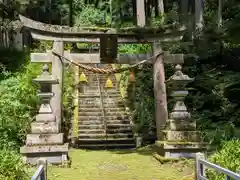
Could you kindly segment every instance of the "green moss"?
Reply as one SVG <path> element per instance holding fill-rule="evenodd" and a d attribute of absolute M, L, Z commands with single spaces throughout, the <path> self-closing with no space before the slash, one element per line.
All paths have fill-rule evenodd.
<path fill-rule="evenodd" d="M 179 145 L 177 144 L 182 145 L 196 145 L 201 144 L 199 143 L 201 142 L 196 142 L 182 141 L 158 141 L 157 140 L 156 145 L 160 145 L 165 143 L 171 145 L 177 145 L 175 144 Z M 206 144 L 208 143 L 200 143 L 202 144 Z"/>
<path fill-rule="evenodd" d="M 180 158 L 166 158 L 162 156 L 157 153 L 155 153 L 154 152 L 153 157 L 157 160 L 162 164 L 170 162 L 172 163 L 177 162 L 181 160 Z"/>
<path fill-rule="evenodd" d="M 98 26 L 83 27 L 79 26 L 77 27 L 77 31 L 86 30 L 94 32 L 94 31 L 107 32 L 109 31 L 115 33 L 113 32 L 120 33 L 127 33 L 140 34 L 144 33 L 153 34 L 167 32 L 170 30 L 175 30 L 181 27 L 179 24 L 169 24 L 171 25 L 166 25 L 150 26 L 140 27 L 138 26 L 124 27 L 116 29 L 115 28 L 97 27 Z M 184 31 L 184 28 L 183 29 Z"/>
<path fill-rule="evenodd" d="M 68 179 L 75 180 L 94 180 L 98 179 L 111 180 L 113 179 L 118 180 L 132 179 L 143 180 L 149 179 L 174 180 L 178 180 L 185 176 L 194 172 L 193 167 L 190 165 L 178 166 L 180 165 L 174 163 L 170 165 L 168 164 L 161 164 L 152 157 L 153 150 L 152 147 L 146 147 L 139 150 L 126 150 L 104 151 L 99 151 L 77 150 L 73 149 L 70 153 L 70 156 L 72 160 L 72 164 L 71 168 L 62 168 L 53 166 L 49 166 L 48 170 L 48 175 L 50 180 L 64 180 Z M 173 169 L 172 165 L 176 166 Z"/>

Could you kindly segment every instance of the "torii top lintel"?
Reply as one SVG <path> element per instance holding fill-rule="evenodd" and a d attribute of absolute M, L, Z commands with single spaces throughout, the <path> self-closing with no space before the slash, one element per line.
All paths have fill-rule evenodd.
<path fill-rule="evenodd" d="M 118 40 L 118 43 L 150 43 L 156 41 L 173 41 L 180 40 L 186 31 L 186 27 L 174 24 L 169 26 L 157 27 L 136 27 L 122 28 L 117 30 L 110 28 L 86 27 L 72 27 L 55 25 L 47 24 L 40 22 L 35 21 L 24 16 L 19 15 L 21 22 L 26 28 L 30 29 L 32 35 L 34 39 L 45 40 L 59 41 L 72 42 L 84 42 L 99 43 L 101 37 L 112 36 L 117 36 Z"/>

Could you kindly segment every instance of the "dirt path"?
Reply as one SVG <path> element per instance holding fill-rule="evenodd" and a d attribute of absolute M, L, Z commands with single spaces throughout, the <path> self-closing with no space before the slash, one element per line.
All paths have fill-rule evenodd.
<path fill-rule="evenodd" d="M 193 173 L 192 167 L 192 163 L 188 161 L 185 161 L 172 164 L 166 164 L 162 165 L 152 157 L 152 153 L 151 150 L 131 151 L 97 151 L 75 150 L 71 150 L 70 155 L 72 159 L 72 164 L 71 168 L 65 168 L 49 167 L 48 175 L 50 180 L 180 180 L 189 175 Z"/>

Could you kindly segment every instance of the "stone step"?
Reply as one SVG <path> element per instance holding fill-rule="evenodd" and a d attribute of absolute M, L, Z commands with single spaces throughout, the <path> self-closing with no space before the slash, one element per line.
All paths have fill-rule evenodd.
<path fill-rule="evenodd" d="M 108 120 L 106 121 L 111 121 L 112 119 L 112 122 L 116 120 L 127 121 L 129 121 L 128 117 L 129 118 L 127 115 L 121 116 L 104 116 L 106 117 L 100 116 L 92 116 L 94 115 L 88 116 L 84 116 L 80 114 L 79 115 L 79 122 L 82 121 L 92 121 L 90 120 L 95 121 L 103 121 L 103 119 Z"/>
<path fill-rule="evenodd" d="M 115 129 L 111 129 L 107 128 L 106 132 L 107 134 L 122 133 L 132 133 L 132 127 L 122 127 Z"/>
<path fill-rule="evenodd" d="M 100 95 L 99 91 L 93 90 L 82 90 L 84 91 L 79 91 L 79 96 L 88 96 L 86 95 L 93 96 L 91 95 L 96 96 L 100 96 Z M 120 92 L 116 91 L 114 92 L 110 92 L 102 91 L 101 94 L 103 96 L 108 96 L 106 95 L 115 96 L 120 95 L 121 96 Z"/>
<path fill-rule="evenodd" d="M 103 143 L 97 144 L 78 144 L 78 148 L 87 149 L 122 149 L 135 148 L 135 144 L 134 142 L 132 143 L 128 143 L 130 144 L 125 143 L 121 144 L 116 143 L 112 144 L 114 143 L 108 144 Z"/>
<path fill-rule="evenodd" d="M 93 82 L 91 81 L 97 82 L 98 80 L 98 79 L 102 81 L 106 81 L 109 77 L 113 82 L 115 81 L 116 83 L 116 78 L 113 76 L 107 77 L 109 76 L 98 75 L 98 76 L 97 78 L 96 74 L 86 74 L 87 78 L 88 76 L 89 81 Z"/>
<path fill-rule="evenodd" d="M 78 100 L 80 105 L 89 105 L 100 104 L 100 100 L 101 102 L 100 98 L 89 97 L 87 98 L 82 98 L 81 100 L 81 98 Z M 121 99 L 107 98 L 103 98 L 103 103 L 106 104 L 110 104 L 114 106 L 121 104 L 123 104 L 123 100 Z"/>
<path fill-rule="evenodd" d="M 103 115 L 102 112 L 83 112 L 79 111 L 79 115 L 82 116 L 102 116 Z M 119 117 L 123 116 L 127 116 L 127 113 L 125 111 L 119 112 L 121 111 L 117 112 L 105 112 L 105 115 L 108 116 L 121 116 Z"/>
<path fill-rule="evenodd" d="M 81 94 L 77 97 L 82 98 L 100 98 L 100 94 L 92 93 L 83 93 L 85 94 Z M 121 96 L 118 92 L 118 94 L 104 94 L 103 92 L 102 97 L 104 98 L 108 97 L 109 98 L 121 98 Z"/>
<path fill-rule="evenodd" d="M 102 112 L 102 108 L 98 107 L 100 108 L 84 108 L 80 107 L 79 110 L 79 112 Z M 122 111 L 120 112 L 125 111 L 125 108 L 123 107 L 113 107 L 109 108 L 111 107 L 107 107 L 105 108 L 104 106 L 104 111 L 107 112 L 111 112 Z"/>
<path fill-rule="evenodd" d="M 109 143 L 109 144 L 114 142 L 118 142 L 119 144 L 123 141 L 135 141 L 135 138 L 131 137 L 121 137 L 117 138 L 107 137 L 107 139 L 105 135 L 103 139 L 97 138 L 86 138 L 78 137 L 78 140 L 77 141 L 85 142 L 87 144 L 97 144 L 101 142 Z"/>
<path fill-rule="evenodd" d="M 89 86 L 96 85 L 97 87 L 99 83 L 97 79 L 93 78 L 95 79 L 90 79 L 92 78 L 88 79 L 88 83 L 84 85 L 87 86 L 88 85 Z M 100 78 L 99 81 L 100 81 L 100 85 L 105 86 L 106 81 L 107 83 L 107 78 Z M 115 82 L 117 81 L 111 78 L 113 84 L 118 84 L 118 82 Z"/>
<path fill-rule="evenodd" d="M 31 131 L 33 134 L 37 134 L 46 133 L 44 134 L 58 133 L 59 131 L 59 127 L 57 122 L 34 122 L 32 123 L 31 124 Z"/>
<path fill-rule="evenodd" d="M 114 139 L 125 138 L 129 138 L 133 137 L 133 133 L 123 133 L 107 134 L 107 135 L 103 133 L 104 134 L 97 134 L 89 133 L 87 134 L 79 134 L 79 140 L 82 139 L 107 139 L 105 138 L 109 139 L 107 138 Z"/>
<path fill-rule="evenodd" d="M 101 129 L 80 129 L 78 130 L 78 134 L 105 134 L 105 130 L 103 128 Z"/>
<path fill-rule="evenodd" d="M 79 94 L 89 93 L 87 92 L 91 93 L 95 93 L 99 94 L 100 90 L 99 92 L 99 89 L 94 89 L 90 87 L 89 88 L 87 87 L 85 88 L 79 89 Z M 112 94 L 116 94 L 116 93 L 120 94 L 120 90 L 119 90 L 115 88 L 105 89 L 107 88 L 101 88 L 101 93 Z"/>
<path fill-rule="evenodd" d="M 118 108 L 124 108 L 124 110 L 126 106 L 122 103 L 117 105 L 116 104 L 112 105 L 114 104 L 108 104 L 104 103 L 104 108 L 113 108 L 111 107 Z M 99 102 L 99 104 L 95 103 L 97 104 L 88 105 L 90 104 L 81 104 L 80 103 L 79 108 L 100 108 L 101 106 Z"/>
<path fill-rule="evenodd" d="M 132 128 L 132 125 L 130 124 L 106 124 L 106 126 L 108 130 L 113 130 L 111 131 L 117 130 L 122 128 L 123 129 L 128 129 L 128 130 Z M 104 129 L 105 125 L 103 124 L 90 124 L 86 125 L 80 124 L 78 125 L 79 129 Z"/>
<path fill-rule="evenodd" d="M 125 137 L 121 137 L 117 138 L 107 137 L 107 139 L 105 135 L 105 137 L 100 139 L 101 138 L 83 138 L 81 137 L 76 140 L 75 143 L 76 146 L 74 146 L 79 148 L 94 149 L 103 149 L 118 148 L 116 149 L 125 148 L 134 148 L 135 146 L 135 138 L 133 138 L 133 136 L 127 138 Z"/>
<path fill-rule="evenodd" d="M 80 85 L 79 89 L 80 88 L 86 88 L 99 90 L 99 84 L 97 83 L 93 83 L 90 82 L 87 84 Z M 105 85 L 105 81 L 104 83 L 100 83 L 100 88 L 103 90 L 117 89 L 118 85 L 118 84 L 113 82 L 112 85 L 113 83 L 113 87 L 111 88 L 106 88 Z"/>
<path fill-rule="evenodd" d="M 85 120 L 77 122 L 80 124 L 78 125 L 89 125 L 96 124 L 97 126 L 97 124 L 101 125 L 99 124 L 103 124 L 105 123 L 101 120 Z M 108 119 L 107 124 L 111 125 L 112 124 L 130 124 L 130 122 L 127 118 L 126 120 L 109 120 Z"/>
<path fill-rule="evenodd" d="M 82 92 L 88 92 L 99 93 L 99 89 L 97 88 L 98 89 L 93 89 L 90 87 L 81 87 L 83 88 L 79 88 L 79 92 L 81 93 Z M 106 88 L 102 88 L 101 91 L 103 93 L 120 93 L 120 90 L 115 88 L 111 88 L 107 89 Z"/>
<path fill-rule="evenodd" d="M 81 125 L 90 125 L 94 124 L 98 125 L 102 125 L 104 123 L 100 120 L 88 120 L 80 121 L 79 119 L 78 124 Z"/>
<path fill-rule="evenodd" d="M 104 124 L 94 124 L 84 125 L 80 124 L 79 126 L 78 124 L 79 129 L 82 129 L 80 130 L 85 129 L 96 129 L 94 130 L 99 129 L 103 129 L 104 131 Z"/>
<path fill-rule="evenodd" d="M 123 124 L 119 123 L 121 124 L 107 124 L 107 128 L 110 129 L 116 129 L 126 127 L 126 128 L 131 127 L 133 126 L 130 124 Z"/>

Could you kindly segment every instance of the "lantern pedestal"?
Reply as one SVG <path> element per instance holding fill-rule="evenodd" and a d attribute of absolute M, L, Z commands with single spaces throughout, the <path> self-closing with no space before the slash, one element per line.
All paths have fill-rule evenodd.
<path fill-rule="evenodd" d="M 53 84 L 57 84 L 58 82 L 53 76 L 49 74 L 49 69 L 47 65 L 43 65 L 43 70 L 41 75 L 32 81 L 34 81 L 40 85 L 40 92 L 38 95 L 41 101 L 41 104 L 38 115 L 36 115 L 36 121 L 31 123 L 31 134 L 28 134 L 26 140 L 26 145 L 20 148 L 20 152 L 24 157 L 25 162 L 29 164 L 36 165 L 38 159 L 42 157 L 47 158 L 48 163 L 55 164 L 65 164 L 67 161 L 68 148 L 68 144 L 64 144 L 63 133 L 60 133 L 59 125 L 56 121 L 56 118 L 53 113 L 50 105 L 50 101 L 54 94 L 50 91 Z"/>
<path fill-rule="evenodd" d="M 174 99 L 176 101 L 172 111 L 170 114 L 170 118 L 165 125 L 161 132 L 161 140 L 156 142 L 157 150 L 160 155 L 167 158 L 195 158 L 196 153 L 202 151 L 206 149 L 206 143 L 202 143 L 200 140 L 200 133 L 196 129 L 196 121 L 191 118 L 191 114 L 187 110 L 187 108 L 184 103 L 184 98 L 188 95 L 188 91 L 184 87 L 190 82 L 194 80 L 181 72 L 181 68 L 182 69 L 180 65 L 177 65 L 175 74 L 169 78 L 168 83 L 172 91 L 171 95 Z"/>

